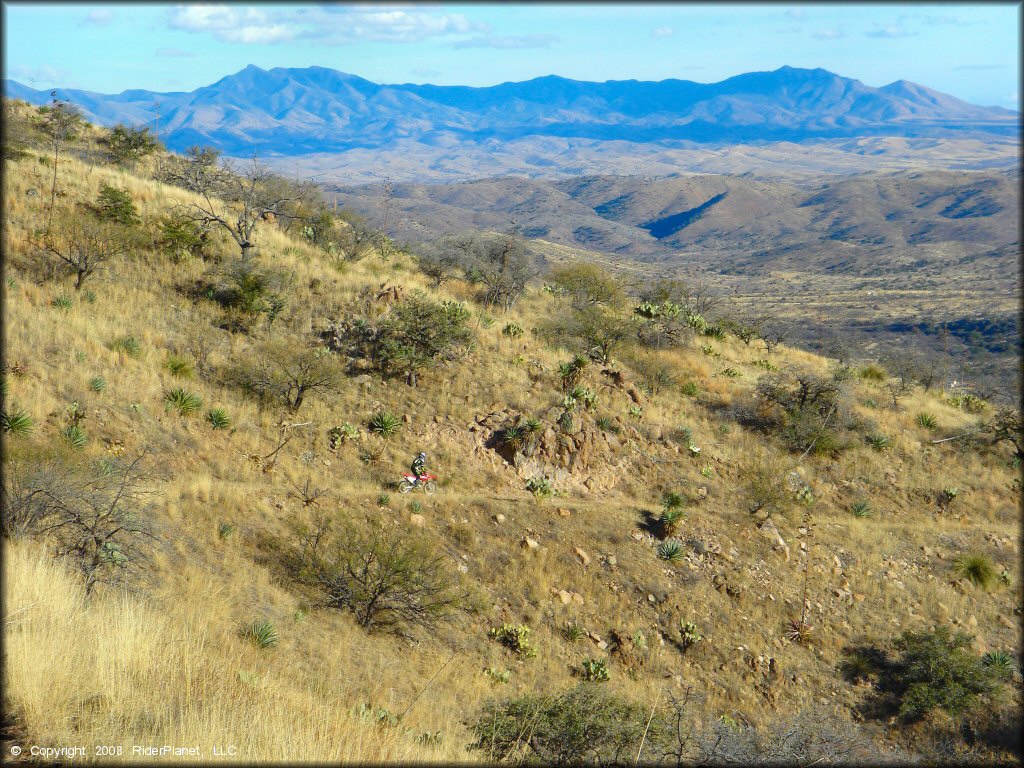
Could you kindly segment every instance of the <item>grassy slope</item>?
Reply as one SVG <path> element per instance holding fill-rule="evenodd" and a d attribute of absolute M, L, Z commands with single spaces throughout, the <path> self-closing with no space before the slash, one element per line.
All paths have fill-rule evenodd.
<path fill-rule="evenodd" d="M 759 452 L 791 468 L 796 458 L 734 425 L 724 434 L 714 409 L 757 383 L 756 353 L 735 340 L 711 343 L 721 358 L 703 356 L 697 345 L 660 356 L 702 389 L 699 400 L 665 393 L 646 401 L 640 439 L 615 451 L 618 481 L 608 492 L 574 491 L 537 503 L 516 473 L 479 444 L 471 419 L 508 406 L 540 415 L 561 399 L 552 373 L 532 381 L 526 360 L 553 368 L 570 354 L 529 339 L 513 342 L 500 334 L 507 319 L 529 328 L 552 310 L 552 298 L 534 291 L 507 317 L 479 331 L 479 350 L 473 359 L 426 378 L 417 390 L 396 382 L 348 380 L 339 394 L 308 399 L 299 420 L 314 422 L 283 449 L 274 473 L 260 474 L 244 457 L 274 447 L 280 413 L 260 406 L 215 376 L 183 382 L 209 406 L 226 407 L 237 428 L 229 434 L 164 411 L 161 392 L 178 382 L 162 367 L 167 354 L 201 333 L 221 340 L 210 361 L 216 372 L 245 357 L 253 340 L 212 328 L 217 312 L 210 301 L 194 303 L 181 292 L 208 268 L 198 261 L 176 265 L 143 247 L 93 287 L 98 299 L 64 312 L 50 305 L 54 296 L 74 294 L 68 281 L 40 282 L 26 234 L 45 218 L 49 170 L 30 158 L 6 166 L 6 303 L 6 361 L 29 363 L 29 374 L 10 378 L 10 398 L 37 421 L 32 438 L 8 438 L 8 457 L 25 459 L 57 440 L 61 412 L 75 399 L 87 409 L 88 456 L 101 456 L 110 443 L 156 449 L 163 496 L 158 520 L 165 533 L 147 590 L 130 597 L 107 591 L 87 606 L 72 579 L 30 542 L 7 548 L 8 704 L 34 744 L 129 743 L 236 744 L 243 759 L 466 759 L 467 734 L 461 723 L 486 697 L 571 685 L 570 666 L 603 653 L 586 640 L 571 645 L 557 630 L 570 619 L 607 639 L 609 630 L 646 633 L 651 654 L 635 678 L 612 663 L 612 687 L 634 698 L 652 701 L 659 687 L 691 683 L 706 695 L 704 720 L 729 711 L 759 722 L 771 709 L 788 713 L 818 697 L 852 706 L 858 696 L 835 672 L 843 645 L 952 619 L 972 626 L 987 648 L 1017 648 L 1017 634 L 997 619 L 1012 615 L 1016 590 L 986 593 L 951 582 L 950 563 L 959 552 L 984 551 L 1015 574 L 1017 510 L 1005 457 L 962 455 L 914 425 L 914 414 L 927 408 L 949 433 L 974 419 L 919 391 L 898 410 L 870 410 L 894 446 L 883 454 L 858 446 L 834 461 L 805 459 L 802 471 L 817 493 L 813 539 L 800 534 L 799 513 L 777 522 L 794 555 L 788 562 L 757 533 L 745 509 L 744 471 Z M 388 636 L 364 634 L 345 614 L 319 610 L 295 620 L 304 598 L 282 577 L 267 542 L 286 533 L 285 520 L 304 511 L 290 492 L 308 477 L 329 493 L 321 507 L 340 517 L 410 526 L 409 499 L 392 494 L 390 509 L 380 512 L 374 501 L 418 449 L 427 451 L 443 485 L 436 497 L 420 497 L 427 535 L 465 566 L 486 608 L 465 623 L 411 644 Z M 407 261 L 369 258 L 339 273 L 303 244 L 267 226 L 259 234 L 263 260 L 292 274 L 288 306 L 272 332 L 304 343 L 317 319 L 383 310 L 364 295 L 386 282 L 411 289 L 428 287 Z M 654 539 L 633 539 L 644 510 L 656 511 L 661 490 L 681 489 L 690 512 L 681 536 L 720 545 L 724 557 L 692 555 L 682 566 L 668 567 L 654 556 Z M 188 193 L 110 169 L 67 161 L 60 174 L 66 201 L 92 201 L 104 179 L 128 187 L 151 230 L 160 214 Z M 328 451 L 325 430 L 343 421 L 361 424 L 381 405 L 412 417 L 376 469 L 358 462 L 355 445 Z M 809 541 L 812 647 L 783 641 L 784 622 L 800 614 L 800 541 Z M 506 620 L 531 625 L 539 657 L 519 663 L 486 637 L 486 629 Z M 362 702 L 402 712 L 454 652 L 454 658 L 405 717 L 402 729 L 376 729 L 345 713 Z M 282 641 L 261 654 L 238 635 L 238 626 L 264 615 L 274 621 Z M 680 619 L 697 622 L 707 640 L 683 656 L 657 634 L 671 636 Z M 702 452 L 698 459 L 652 438 L 681 425 L 689 425 Z M 937 514 L 929 495 L 954 484 L 960 488 L 959 516 Z M 781 369 L 798 363 L 824 371 L 828 361 L 784 348 L 771 356 Z M 142 341 L 142 355 L 134 359 L 108 349 L 109 341 L 126 332 Z M 629 402 L 620 392 L 601 390 L 601 413 L 624 417 Z M 876 514 L 863 521 L 845 511 L 851 500 L 869 497 Z M 513 669 L 511 682 L 495 691 L 482 669 Z M 774 656 L 782 676 L 769 683 L 755 659 Z M 846 579 L 862 600 L 847 605 L 832 593 Z M 564 606 L 551 588 L 579 592 L 585 601 Z M 441 730 L 440 746 L 416 744 L 414 734 Z M 436 294 L 466 300 L 471 289 L 458 283 Z M 735 598 L 713 586 L 716 573 L 740 590 Z M 223 520 L 235 523 L 238 534 L 223 541 L 216 531 Z M 87 381 L 98 374 L 108 381 L 103 393 L 90 392 Z M 537 553 L 519 546 L 524 534 L 541 542 Z M 885 397 L 861 382 L 857 399 Z M 728 365 L 742 372 L 735 380 L 714 375 Z M 585 567 L 574 553 L 577 546 L 590 555 Z"/>

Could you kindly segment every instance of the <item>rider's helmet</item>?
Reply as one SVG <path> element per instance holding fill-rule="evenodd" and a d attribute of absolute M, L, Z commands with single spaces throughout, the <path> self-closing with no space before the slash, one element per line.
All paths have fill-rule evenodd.
<path fill-rule="evenodd" d="M 427 457 L 426 453 L 424 452 L 422 452 L 418 454 L 418 458 L 422 459 L 426 459 Z"/>

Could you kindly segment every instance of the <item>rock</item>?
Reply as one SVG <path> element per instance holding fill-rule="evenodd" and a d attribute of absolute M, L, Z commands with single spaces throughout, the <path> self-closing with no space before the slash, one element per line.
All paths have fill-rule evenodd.
<path fill-rule="evenodd" d="M 580 605 L 584 605 L 585 603 L 584 597 L 579 593 L 573 592 L 571 595 L 571 599 L 573 603 Z"/>
<path fill-rule="evenodd" d="M 506 518 L 504 514 L 499 513 L 495 515 L 494 514 L 493 518 L 495 522 L 500 524 L 505 522 Z"/>
<path fill-rule="evenodd" d="M 590 561 L 589 555 L 583 550 L 577 546 L 574 550 L 576 555 L 584 566 L 589 565 Z"/>
<path fill-rule="evenodd" d="M 634 540 L 639 542 L 643 541 L 643 534 L 640 532 L 635 532 L 631 534 L 631 536 Z"/>
<path fill-rule="evenodd" d="M 612 554 L 608 554 L 606 557 L 606 561 L 609 566 L 614 567 L 617 565 L 617 560 L 616 556 Z"/>
<path fill-rule="evenodd" d="M 558 508 L 557 513 L 560 517 L 567 518 L 571 516 L 571 510 L 564 508 Z"/>
<path fill-rule="evenodd" d="M 1005 627 L 1011 629 L 1016 629 L 1017 625 L 1010 619 L 1007 616 L 1000 614 L 998 618 L 999 623 Z"/>
<path fill-rule="evenodd" d="M 654 595 L 649 593 L 647 596 L 648 603 L 649 602 L 653 604 L 657 601 Z"/>
<path fill-rule="evenodd" d="M 528 536 L 524 536 L 520 543 L 521 543 L 521 546 L 532 551 L 538 550 L 540 545 L 538 541 Z"/>
<path fill-rule="evenodd" d="M 702 486 L 698 488 L 697 493 L 698 497 L 702 499 L 706 498 L 708 495 L 708 490 L 706 486 Z"/>
<path fill-rule="evenodd" d="M 422 514 L 414 513 L 410 515 L 410 522 L 413 526 L 423 528 L 426 524 L 426 519 Z"/>
<path fill-rule="evenodd" d="M 410 415 L 408 414 L 404 414 L 403 416 L 403 420 L 405 424 L 411 423 L 412 419 Z"/>
<path fill-rule="evenodd" d="M 862 593 L 853 593 L 852 597 L 854 601 L 859 603 L 864 601 L 867 597 Z"/>
<path fill-rule="evenodd" d="M 778 549 L 783 551 L 787 562 L 790 558 L 790 553 L 789 548 L 785 541 L 782 537 L 774 523 L 769 516 L 759 528 L 760 533 L 771 542 L 773 548 Z"/>
<path fill-rule="evenodd" d="M 601 650 L 606 650 L 608 647 L 608 643 L 602 640 L 603 641 L 601 641 L 597 643 L 597 647 Z"/>
<path fill-rule="evenodd" d="M 563 605 L 568 605 L 573 601 L 573 596 L 570 592 L 563 590 L 559 590 L 557 594 Z"/>
<path fill-rule="evenodd" d="M 435 415 L 433 418 L 434 423 L 438 424 L 442 423 L 443 419 L 443 417 L 439 415 Z"/>

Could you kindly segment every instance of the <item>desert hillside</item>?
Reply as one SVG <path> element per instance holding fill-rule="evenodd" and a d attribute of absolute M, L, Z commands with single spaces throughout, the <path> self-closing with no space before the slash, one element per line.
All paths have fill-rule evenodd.
<path fill-rule="evenodd" d="M 219 748 L 236 761 L 610 762 L 839 762 L 1019 760 L 1020 413 L 868 358 L 838 361 L 788 347 L 726 300 L 712 306 L 679 282 L 640 280 L 628 289 L 598 266 L 570 258 L 543 270 L 514 233 L 486 230 L 412 253 L 301 187 L 246 165 L 227 175 L 211 156 L 164 154 L 144 132 L 120 136 L 43 109 L 8 103 L 4 156 L 3 390 L 5 745 L 88 746 L 86 761 L 139 761 L 131 745 L 195 746 L 197 753 L 147 758 L 205 761 Z M 422 450 L 437 491 L 401 493 L 399 482 Z"/>

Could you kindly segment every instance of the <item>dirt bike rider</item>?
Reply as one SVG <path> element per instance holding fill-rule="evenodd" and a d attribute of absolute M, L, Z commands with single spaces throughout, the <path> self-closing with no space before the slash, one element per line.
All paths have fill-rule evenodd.
<path fill-rule="evenodd" d="M 426 452 L 420 452 L 414 459 L 411 466 L 412 473 L 414 476 L 414 485 L 419 485 L 425 478 L 426 473 L 425 468 L 426 456 Z"/>

